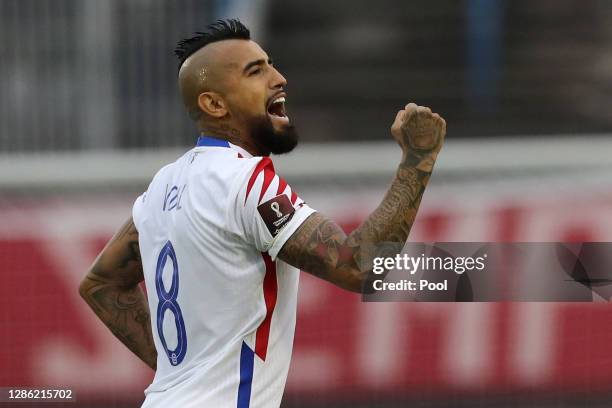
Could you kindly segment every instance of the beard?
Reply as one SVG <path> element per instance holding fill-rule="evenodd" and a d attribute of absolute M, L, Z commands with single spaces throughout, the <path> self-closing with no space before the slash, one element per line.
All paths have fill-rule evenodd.
<path fill-rule="evenodd" d="M 299 138 L 295 126 L 292 125 L 284 126 L 282 130 L 275 129 L 270 119 L 267 115 L 253 120 L 251 124 L 251 135 L 259 150 L 259 153 L 263 156 L 268 156 L 271 154 L 282 154 L 290 152 L 297 146 Z"/>

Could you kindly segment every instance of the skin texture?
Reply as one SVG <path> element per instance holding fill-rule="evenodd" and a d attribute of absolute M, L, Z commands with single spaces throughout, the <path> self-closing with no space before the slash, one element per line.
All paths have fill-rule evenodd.
<path fill-rule="evenodd" d="M 196 122 L 201 133 L 222 138 L 242 147 L 253 155 L 264 155 L 265 149 L 251 136 L 250 128 L 253 118 L 264 118 L 268 115 L 267 110 L 269 101 L 276 96 L 283 94 L 287 81 L 274 67 L 271 60 L 258 44 L 252 41 L 235 39 L 212 43 L 197 51 L 186 60 L 179 71 L 179 86 L 184 104 L 192 119 Z M 286 124 L 276 120 L 271 120 L 275 131 L 281 131 Z"/>
<path fill-rule="evenodd" d="M 79 292 L 82 297 L 96 314 L 122 343 L 154 370 L 156 369 L 157 352 L 154 345 L 151 328 L 149 308 L 144 294 L 139 285 L 143 278 L 143 274 L 138 241 L 138 232 L 130 218 L 109 242 L 97 258 L 80 285 Z"/>
<path fill-rule="evenodd" d="M 415 219 L 421 199 L 430 177 L 435 161 L 443 143 L 446 131 L 446 123 L 438 114 L 432 113 L 430 109 L 411 103 L 399 111 L 391 128 L 391 133 L 402 149 L 403 156 L 391 185 L 379 206 L 365 221 L 360 227 L 347 236 L 337 224 L 319 213 L 312 214 L 284 245 L 279 254 L 280 258 L 288 263 L 345 289 L 357 292 L 372 292 L 371 288 L 368 284 L 373 277 L 371 273 L 373 258 L 377 256 L 392 256 L 390 250 L 396 253 L 405 243 Z"/>

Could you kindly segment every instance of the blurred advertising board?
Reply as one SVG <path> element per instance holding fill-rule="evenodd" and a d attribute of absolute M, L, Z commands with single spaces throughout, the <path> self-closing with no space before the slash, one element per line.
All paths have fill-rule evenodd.
<path fill-rule="evenodd" d="M 367 395 L 371 392 L 385 392 L 398 395 L 434 390 L 458 392 L 552 390 L 572 392 L 612 390 L 612 307 L 604 303 L 362 303 L 359 296 L 344 292 L 306 274 L 302 275 L 294 353 L 286 391 L 293 395 Z M 5 199 L 0 204 L 0 255 L 3 283 L 0 287 L 0 384 L 4 386 L 68 386 L 91 398 L 102 397 L 111 390 L 118 398 L 139 399 L 153 374 L 107 331 L 80 299 L 76 285 L 102 246 L 129 214 L 134 194 L 117 192 Z M 481 186 L 463 189 L 436 188 L 427 194 L 410 238 L 412 242 L 431 241 L 548 242 L 612 241 L 612 190 L 588 189 L 557 191 L 552 195 L 543 190 L 524 194 L 524 188 L 507 188 L 500 194 L 484 194 Z M 383 189 L 366 187 L 340 191 L 331 198 L 327 190 L 306 187 L 299 192 L 314 206 L 338 220 L 347 231 L 356 227 L 382 196 Z"/>

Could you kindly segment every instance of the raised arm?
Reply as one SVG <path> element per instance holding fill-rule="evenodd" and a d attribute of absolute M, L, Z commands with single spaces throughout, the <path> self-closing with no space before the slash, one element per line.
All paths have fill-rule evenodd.
<path fill-rule="evenodd" d="M 419 205 L 445 137 L 446 123 L 438 114 L 432 113 L 430 109 L 411 103 L 399 111 L 391 128 L 391 133 L 402 149 L 403 155 L 392 183 L 383 200 L 377 208 L 360 227 L 347 236 L 337 224 L 319 213 L 312 214 L 287 241 L 279 253 L 278 257 L 290 264 L 348 290 L 358 292 L 371 290 L 365 286 L 372 268 L 372 258 L 391 242 L 397 249 L 405 243 L 416 216 Z"/>
<path fill-rule="evenodd" d="M 79 289 L 80 294 L 96 314 L 120 341 L 124 343 L 129 349 L 154 370 L 156 366 L 157 353 L 153 342 L 148 304 L 139 284 L 143 279 L 143 275 L 138 240 L 138 232 L 130 218 L 109 242 L 99 255 L 81 283 Z"/>

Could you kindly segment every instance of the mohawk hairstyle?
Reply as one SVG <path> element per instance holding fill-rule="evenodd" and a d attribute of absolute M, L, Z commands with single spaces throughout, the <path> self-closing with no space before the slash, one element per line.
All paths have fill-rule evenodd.
<path fill-rule="evenodd" d="M 206 27 L 206 31 L 202 32 L 196 32 L 193 37 L 179 41 L 173 53 L 179 58 L 179 69 L 188 57 L 203 47 L 211 43 L 229 39 L 239 39 L 250 40 L 250 31 L 244 24 L 237 19 L 220 19 Z"/>

